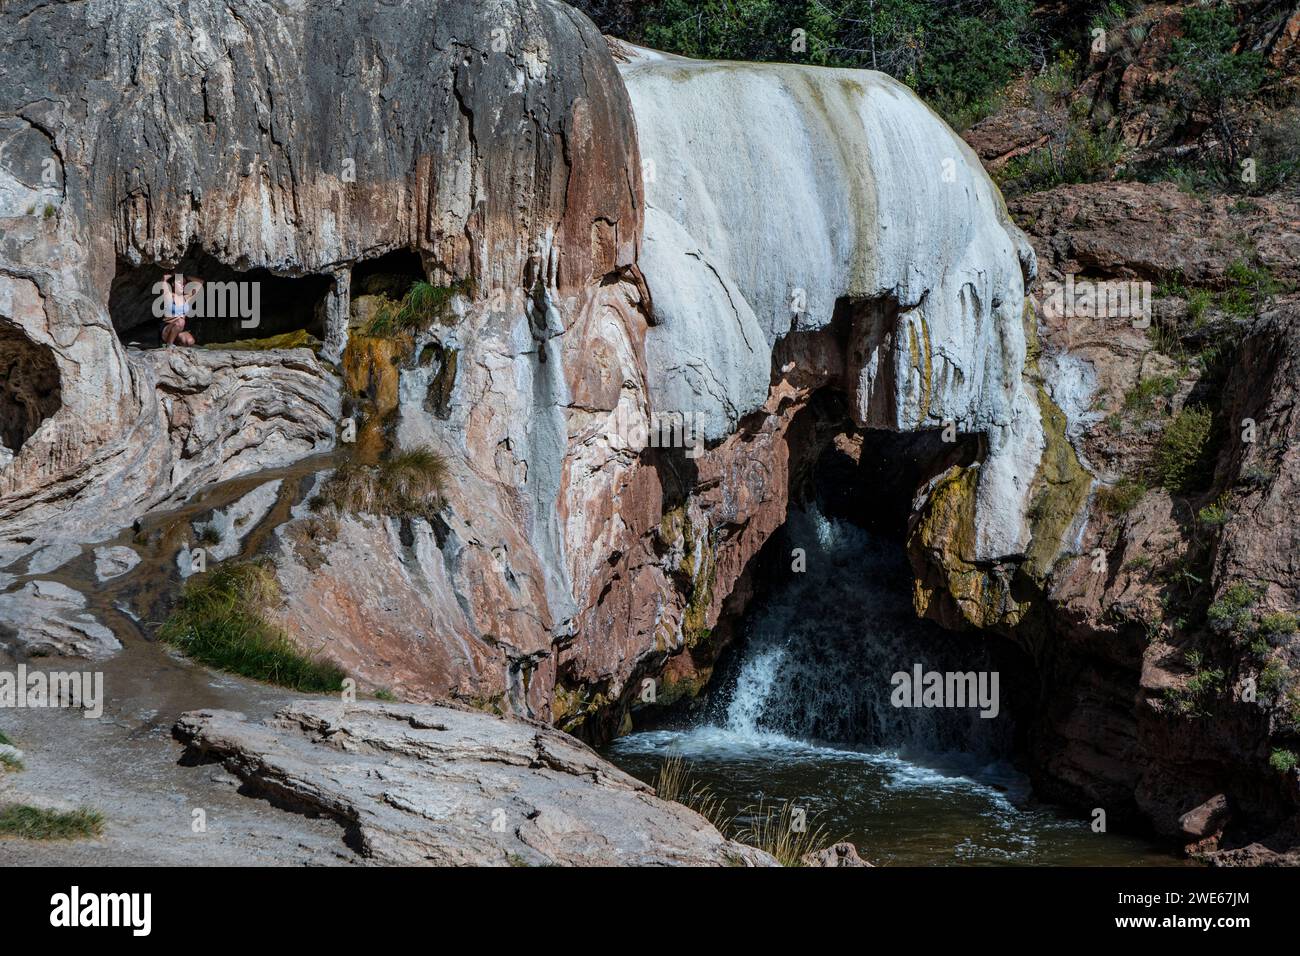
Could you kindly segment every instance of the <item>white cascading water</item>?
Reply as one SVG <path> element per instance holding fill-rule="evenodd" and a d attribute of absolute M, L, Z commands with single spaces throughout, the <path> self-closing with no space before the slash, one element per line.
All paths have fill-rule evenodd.
<path fill-rule="evenodd" d="M 980 718 L 976 708 L 895 708 L 891 703 L 891 675 L 920 663 L 926 671 L 989 671 L 990 665 L 984 644 L 968 636 L 950 634 L 916 617 L 910 602 L 910 580 L 898 546 L 813 509 L 792 512 L 785 531 L 785 549 L 804 548 L 807 569 L 793 572 L 768 595 L 757 594 L 738 656 L 710 705 L 708 723 L 740 738 L 771 741 L 780 737 L 816 744 L 925 753 L 964 752 L 993 756 L 1009 741 L 1007 714 L 991 720 Z"/>

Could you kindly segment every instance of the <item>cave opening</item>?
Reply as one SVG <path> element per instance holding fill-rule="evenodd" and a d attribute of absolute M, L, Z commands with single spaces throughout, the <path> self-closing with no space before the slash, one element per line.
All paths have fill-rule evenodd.
<path fill-rule="evenodd" d="M 984 451 L 980 435 L 959 434 L 956 441 L 945 441 L 941 429 L 905 433 L 854 426 L 839 390 L 825 389 L 815 395 L 789 433 L 807 446 L 792 454 L 787 518 L 749 563 L 706 649 L 712 674 L 702 693 L 672 709 L 637 713 L 637 723 L 704 723 L 759 737 L 772 734 L 844 748 L 893 748 L 926 758 L 965 753 L 982 760 L 1012 760 L 1022 748 L 1014 712 L 1032 706 L 1032 666 L 1016 643 L 975 633 L 954 633 L 916 615 L 912 602 L 912 572 L 906 550 L 916 495 L 929 481 L 955 466 L 964 468 L 978 461 Z M 974 708 L 897 708 L 891 704 L 893 674 L 912 673 L 918 664 L 925 673 L 997 673 L 1014 679 L 998 680 L 997 718 L 981 718 Z"/>
<path fill-rule="evenodd" d="M 52 350 L 32 340 L 21 327 L 6 317 L 0 315 L 0 464 L 15 455 L 42 424 L 62 407 L 61 378 Z"/>
<path fill-rule="evenodd" d="M 372 327 L 394 303 L 400 303 L 417 283 L 427 281 L 427 271 L 420 255 L 412 249 L 402 248 L 356 262 L 352 267 L 349 283 L 349 325 L 354 328 L 365 329 Z"/>
<path fill-rule="evenodd" d="M 113 325 L 125 345 L 145 349 L 161 347 L 165 305 L 160 294 L 165 274 L 182 274 L 186 283 L 202 282 L 188 287 L 195 293 L 183 330 L 192 336 L 196 347 L 217 347 L 256 342 L 266 347 L 313 346 L 325 338 L 327 301 L 336 288 L 332 276 L 321 274 L 282 274 L 266 268 L 236 269 L 194 246 L 174 266 L 154 262 L 133 265 L 121 259 L 110 290 L 109 310 Z"/>
<path fill-rule="evenodd" d="M 370 295 L 382 295 L 396 301 L 401 299 L 417 281 L 426 281 L 427 273 L 420 255 L 410 248 L 403 248 L 357 262 L 352 268 L 350 286 L 353 299 Z"/>

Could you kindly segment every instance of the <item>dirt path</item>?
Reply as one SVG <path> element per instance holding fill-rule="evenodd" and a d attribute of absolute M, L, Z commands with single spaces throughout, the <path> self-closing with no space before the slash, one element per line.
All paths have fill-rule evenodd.
<path fill-rule="evenodd" d="M 101 719 L 84 719 L 79 711 L 60 709 L 8 709 L 0 712 L 0 726 L 23 752 L 24 771 L 0 774 L 0 800 L 65 810 L 83 806 L 100 811 L 106 819 L 104 836 L 96 840 L 47 842 L 0 838 L 0 865 L 264 865 L 341 864 L 358 860 L 342 842 L 342 827 L 328 819 L 309 819 L 237 793 L 238 781 L 218 765 L 180 766 L 181 747 L 170 735 L 176 719 L 183 711 L 206 707 L 234 709 L 253 715 L 267 715 L 287 700 L 304 696 L 209 672 L 172 656 L 158 647 L 136 645 L 103 667 L 107 702 Z M 204 810 L 207 832 L 193 833 L 194 810 Z M 64 661 L 61 666 L 76 667 L 78 662 Z"/>

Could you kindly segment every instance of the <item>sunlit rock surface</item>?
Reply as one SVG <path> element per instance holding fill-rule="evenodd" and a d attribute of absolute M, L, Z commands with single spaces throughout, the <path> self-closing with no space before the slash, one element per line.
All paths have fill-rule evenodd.
<path fill-rule="evenodd" d="M 1023 552 L 1030 535 L 1023 511 L 1042 449 L 1038 406 L 1025 382 L 1026 340 L 1023 319 L 1025 282 L 1035 271 L 1033 251 L 1007 216 L 998 192 L 969 148 L 908 89 L 883 74 L 799 66 L 704 62 L 637 52 L 621 68 L 636 114 L 646 180 L 647 217 L 642 266 L 655 302 L 656 324 L 646 334 L 652 396 L 659 408 L 693 412 L 713 423 L 711 438 L 725 434 L 766 400 L 773 344 L 783 336 L 830 326 L 838 303 L 872 303 L 880 308 L 854 321 L 844 375 L 857 425 L 913 431 L 953 422 L 958 431 L 985 433 L 990 447 L 978 480 L 977 559 L 995 559 Z"/>
<path fill-rule="evenodd" d="M 193 756 L 222 762 L 251 792 L 274 797 L 279 805 L 334 818 L 345 827 L 347 843 L 367 861 L 389 865 L 607 866 L 618 865 L 776 865 L 766 852 L 726 839 L 701 816 L 679 804 L 658 799 L 649 786 L 620 771 L 573 738 L 542 725 L 469 711 L 419 705 L 299 701 L 280 710 L 272 720 L 257 724 L 224 710 L 184 714 L 174 730 Z"/>
<path fill-rule="evenodd" d="M 178 470 L 192 487 L 331 446 L 339 411 L 330 407 L 323 436 L 277 438 L 296 427 L 268 421 L 294 399 L 296 386 L 254 356 L 237 356 L 257 368 L 231 373 L 288 387 L 285 403 L 233 388 L 208 393 L 206 432 L 176 426 L 169 406 L 196 395 L 194 377 L 207 375 L 194 357 L 171 360 L 171 371 L 122 348 L 107 310 L 115 272 L 150 262 L 170 268 L 196 250 L 240 271 L 265 267 L 280 275 L 328 277 L 326 356 L 337 357 L 344 345 L 348 272 L 352 262 L 398 248 L 418 248 L 435 280 L 472 275 L 481 288 L 528 286 L 541 274 L 572 289 L 633 264 L 640 232 L 634 131 L 623 90 L 599 33 L 572 9 L 550 0 L 319 5 L 282 2 L 192 6 L 173 0 L 49 4 L 9 3 L 0 14 L 0 59 L 5 63 L 0 122 L 0 369 L 14 367 L 0 400 L 0 567 L 32 536 L 100 538 L 178 492 Z M 508 54 L 493 50 L 493 30 L 506 37 Z M 184 379 L 179 400 L 168 390 L 177 376 Z"/>
<path fill-rule="evenodd" d="M 1024 516 L 1045 446 L 1036 394 L 1028 380 L 1023 286 L 1035 262 L 970 151 L 905 88 L 875 73 L 689 61 L 619 48 L 623 73 L 590 23 L 559 2 L 322 7 L 236 4 L 185 15 L 167 0 L 83 9 L 22 5 L 5 40 L 17 66 L 0 107 L 5 139 L 0 312 L 10 353 L 38 357 L 2 424 L 12 459 L 0 491 L 0 571 L 37 549 L 30 535 L 104 537 L 150 507 L 177 505 L 203 484 L 262 470 L 330 447 L 349 398 L 330 361 L 357 368 L 346 329 L 352 265 L 393 249 L 414 249 L 432 283 L 462 283 L 448 319 L 376 361 L 395 448 L 432 447 L 448 461 L 445 504 L 434 521 L 343 514 L 328 528 L 304 503 L 260 543 L 276 561 L 285 602 L 274 615 L 306 649 L 340 661 L 363 685 L 421 700 L 452 694 L 484 707 L 528 714 L 597 738 L 614 732 L 640 682 L 708 643 L 728 599 L 743 600 L 745 569 L 785 516 L 791 481 L 819 452 L 808 404 L 824 388 L 845 396 L 849 427 L 980 436 L 968 561 L 1019 561 L 1035 537 Z M 122 349 L 105 308 L 118 269 L 176 262 L 194 248 L 232 268 L 329 278 L 323 357 L 300 350 L 137 353 Z M 100 38 L 62 72 L 18 54 L 41 37 L 81 35 Z M 664 416 L 685 419 L 689 430 L 665 447 L 651 436 Z M 682 688 L 707 680 L 707 661 L 677 675 Z M 39 175 L 49 158 L 61 172 L 55 192 Z M 50 108 L 49 85 L 73 106 Z"/>

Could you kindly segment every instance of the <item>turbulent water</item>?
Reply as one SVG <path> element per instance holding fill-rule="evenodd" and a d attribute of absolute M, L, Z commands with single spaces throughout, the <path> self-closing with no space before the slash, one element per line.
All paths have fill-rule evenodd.
<path fill-rule="evenodd" d="M 891 705 L 891 674 L 911 671 L 919 663 L 925 671 L 989 672 L 992 667 L 983 641 L 949 633 L 916 618 L 910 599 L 910 578 L 897 550 L 850 523 L 831 520 L 814 511 L 794 513 L 785 530 L 786 553 L 802 548 L 805 565 L 801 572 L 792 571 L 776 592 L 759 599 L 739 662 L 721 675 L 724 690 L 711 701 L 710 722 L 743 738 L 755 739 L 773 733 L 800 740 L 898 748 L 928 752 L 963 749 L 990 755 L 1009 748 L 1010 721 L 1005 711 L 997 719 L 982 719 L 975 708 L 900 708 Z"/>
<path fill-rule="evenodd" d="M 737 654 L 721 668 L 703 719 L 693 726 L 636 733 L 614 742 L 607 755 L 632 773 L 651 781 L 665 758 L 679 755 L 689 762 L 691 779 L 710 788 L 743 826 L 757 806 L 793 802 L 830 838 L 852 840 L 867 859 L 883 863 L 916 864 L 1094 863 L 1115 865 L 1170 862 L 1143 842 L 1091 831 L 1088 823 L 1034 804 L 1026 781 L 1010 764 L 1014 716 L 1003 698 L 997 718 L 980 718 L 978 708 L 899 708 L 891 704 L 891 676 L 920 664 L 924 671 L 988 672 L 996 667 L 983 640 L 951 634 L 916 618 L 911 608 L 908 572 L 898 546 L 812 510 L 792 514 L 780 545 L 793 563 L 802 547 L 807 566 L 754 600 Z"/>

